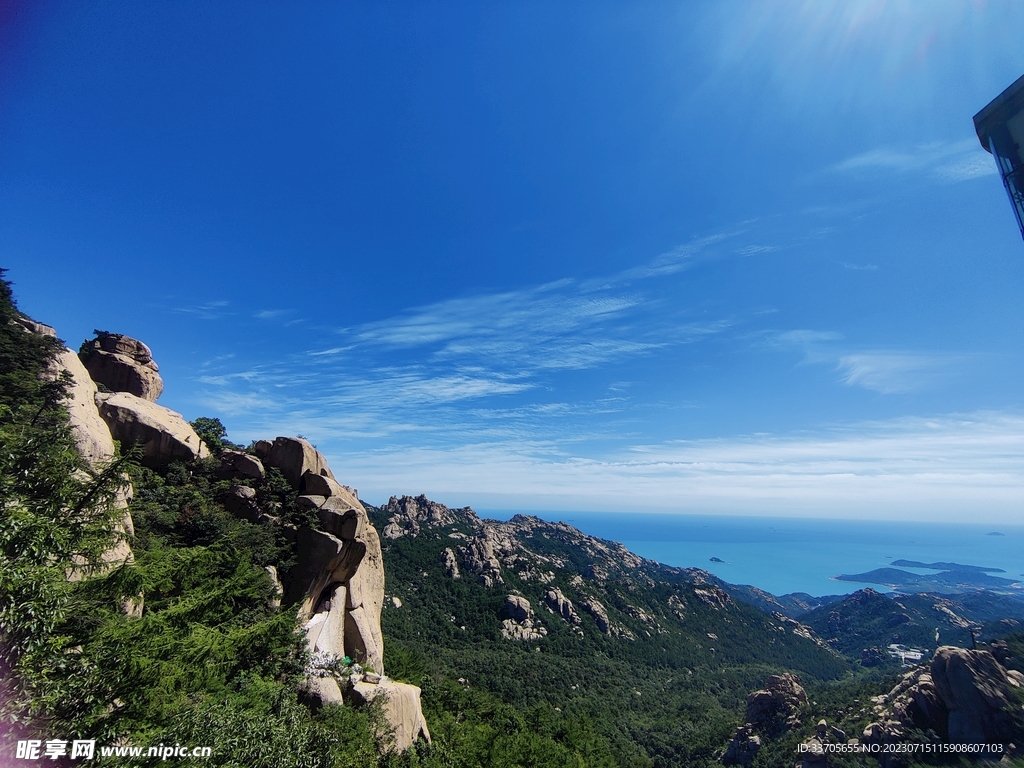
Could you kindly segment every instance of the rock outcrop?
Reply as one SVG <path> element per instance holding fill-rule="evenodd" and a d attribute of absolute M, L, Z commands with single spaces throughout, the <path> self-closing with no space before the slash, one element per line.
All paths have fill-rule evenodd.
<path fill-rule="evenodd" d="M 457 581 L 461 577 L 454 552 L 451 548 L 445 548 L 441 555 L 442 566 L 449 577 Z"/>
<path fill-rule="evenodd" d="M 737 765 L 749 768 L 752 764 L 762 746 L 762 740 L 751 725 L 745 724 L 737 729 L 726 748 L 720 760 L 724 766 Z"/>
<path fill-rule="evenodd" d="M 69 349 L 64 349 L 55 361 L 59 371 L 67 371 L 72 377 L 73 381 L 66 404 L 73 436 L 80 455 L 91 466 L 95 467 L 112 459 L 114 455 L 114 444 L 110 430 L 100 415 L 96 403 L 97 387 L 77 355 Z"/>
<path fill-rule="evenodd" d="M 602 604 L 594 598 L 589 596 L 580 601 L 580 605 L 595 621 L 600 631 L 605 634 L 610 634 L 613 629 L 606 610 Z"/>
<path fill-rule="evenodd" d="M 1011 739 L 1010 687 L 1020 688 L 1024 680 L 1020 673 L 1010 674 L 988 650 L 969 650 L 946 646 L 937 650 L 930 665 L 931 676 L 938 694 L 948 711 L 947 728 L 948 740 L 955 743 L 1002 743 Z"/>
<path fill-rule="evenodd" d="M 101 393 L 96 397 L 100 414 L 110 430 L 112 437 L 121 442 L 123 450 L 137 444 L 142 448 L 142 464 L 153 467 L 163 466 L 177 460 L 186 462 L 208 457 L 209 450 L 186 420 L 178 413 L 125 391 L 111 394 Z"/>
<path fill-rule="evenodd" d="M 826 720 L 821 719 L 816 726 L 814 735 L 803 742 L 799 748 L 799 752 L 802 756 L 802 760 L 798 762 L 796 768 L 829 768 L 829 745 L 838 744 L 847 744 L 848 742 L 845 732 L 837 728 L 829 726 Z"/>
<path fill-rule="evenodd" d="M 1024 675 L 1014 670 L 1007 670 L 990 649 L 970 650 L 945 645 L 937 649 L 929 666 L 911 669 L 888 694 L 874 699 L 877 721 L 867 725 L 861 740 L 870 744 L 896 743 L 904 739 L 910 730 L 932 731 L 940 742 L 972 744 L 1005 744 L 1015 737 L 1013 708 L 1017 707 L 1018 717 L 1024 718 L 1024 709 L 1014 704 L 1011 690 L 1024 688 Z"/>
<path fill-rule="evenodd" d="M 547 635 L 547 629 L 536 622 L 534 613 L 531 604 L 526 598 L 515 595 L 507 595 L 503 612 L 502 635 L 505 639 L 519 641 L 528 641 L 537 640 Z"/>
<path fill-rule="evenodd" d="M 800 724 L 799 715 L 800 708 L 807 704 L 808 700 L 806 693 L 797 677 L 789 672 L 771 676 L 766 681 L 764 689 L 755 691 L 748 695 L 745 717 L 746 722 L 758 729 L 773 735 L 783 733 Z"/>
<path fill-rule="evenodd" d="M 163 390 L 163 382 L 149 347 L 140 341 L 124 335 L 98 331 L 95 339 L 84 342 L 78 354 L 93 380 L 114 392 L 127 392 L 150 402 L 157 400 Z"/>
<path fill-rule="evenodd" d="M 395 740 L 388 747 L 403 752 L 419 738 L 431 739 L 420 705 L 420 688 L 388 680 L 384 675 L 384 643 L 379 623 L 384 599 L 384 571 L 380 540 L 354 490 L 337 482 L 320 453 L 301 439 L 280 437 L 261 448 L 267 465 L 279 467 L 296 489 L 304 491 L 296 503 L 317 513 L 321 529 L 302 527 L 295 532 L 296 561 L 285 588 L 285 604 L 300 603 L 299 615 L 304 624 L 307 645 L 315 664 L 306 682 L 306 695 L 319 704 L 347 702 L 358 705 L 384 697 L 383 710 Z"/>
<path fill-rule="evenodd" d="M 423 495 L 415 497 L 406 496 L 398 497 L 392 496 L 382 510 L 391 516 L 382 531 L 384 538 L 393 540 L 405 536 L 415 537 L 419 534 L 422 526 L 436 527 L 453 525 L 459 520 L 458 513 L 441 504 L 429 500 Z"/>
<path fill-rule="evenodd" d="M 723 765 L 741 765 L 746 767 L 752 764 L 763 743 L 763 737 L 774 738 L 799 725 L 799 710 L 808 703 L 808 698 L 798 678 L 790 673 L 770 676 L 766 681 L 765 687 L 748 694 L 744 723 L 734 734 L 721 758 Z"/>
<path fill-rule="evenodd" d="M 550 588 L 545 592 L 544 597 L 545 602 L 553 611 L 567 622 L 574 625 L 580 624 L 580 619 L 571 601 L 557 588 Z M 605 619 L 607 622 L 607 615 Z"/>
<path fill-rule="evenodd" d="M 291 437 L 278 437 L 267 447 L 267 441 L 261 441 L 257 446 L 257 453 L 265 465 L 278 468 L 292 486 L 299 490 L 304 473 L 308 472 L 335 480 L 334 476 L 322 454 L 305 439 Z"/>
<path fill-rule="evenodd" d="M 227 479 L 249 479 L 259 481 L 265 478 L 265 470 L 262 463 L 258 458 L 243 451 L 233 450 L 223 450 L 219 457 L 221 463 L 218 472 L 218 476 Z"/>
<path fill-rule="evenodd" d="M 92 472 L 99 472 L 115 457 L 115 445 L 109 429 L 101 417 L 96 404 L 97 387 L 79 358 L 72 350 L 65 348 L 53 359 L 49 374 L 55 378 L 66 373 L 71 377 L 65 402 L 72 438 L 78 453 Z M 114 495 L 114 508 L 123 512 L 115 527 L 115 540 L 112 546 L 101 555 L 99 569 L 103 570 L 135 561 L 129 541 L 134 534 L 133 522 L 128 507 L 132 494 L 131 485 L 125 475 L 123 484 Z M 56 331 L 51 327 L 24 317 L 15 319 L 26 331 L 56 338 Z M 141 615 L 143 600 L 142 594 L 123 603 L 125 612 L 133 616 Z M 69 570 L 68 579 L 80 580 L 94 570 L 79 560 L 81 566 Z"/>
<path fill-rule="evenodd" d="M 470 543 L 467 547 L 462 549 L 463 563 L 467 571 L 476 575 L 479 582 L 489 588 L 495 585 L 504 583 L 501 573 L 501 566 L 495 552 L 495 543 L 492 530 L 485 526 L 480 532 Z"/>
<path fill-rule="evenodd" d="M 52 338 L 58 338 L 54 328 L 38 322 L 24 316 L 16 316 L 13 321 L 19 325 L 27 331 L 41 335 L 48 336 Z"/>
<path fill-rule="evenodd" d="M 730 607 L 733 603 L 732 599 L 725 590 L 715 585 L 708 585 L 699 586 L 693 590 L 694 596 L 701 602 L 710 608 L 717 610 L 724 610 Z"/>
<path fill-rule="evenodd" d="M 360 682 L 352 684 L 348 698 L 356 704 L 369 703 L 382 696 L 384 700 L 383 711 L 392 731 L 395 743 L 386 746 L 396 751 L 405 751 L 422 736 L 429 743 L 431 739 L 428 727 L 422 712 L 419 687 L 386 679 L 376 683 Z"/>

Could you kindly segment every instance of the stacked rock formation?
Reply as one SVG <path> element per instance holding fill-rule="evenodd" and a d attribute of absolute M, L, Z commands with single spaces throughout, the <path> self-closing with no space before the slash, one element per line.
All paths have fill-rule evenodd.
<path fill-rule="evenodd" d="M 226 509 L 255 523 L 282 525 L 281 520 L 261 510 L 255 489 L 243 483 L 263 481 L 267 467 L 276 467 L 298 492 L 298 505 L 316 512 L 319 528 L 286 526 L 285 536 L 295 544 L 297 561 L 284 585 L 279 582 L 275 567 L 267 570 L 285 604 L 299 604 L 309 649 L 320 658 L 353 660 L 365 674 L 345 676 L 345 692 L 335 676 L 310 675 L 306 687 L 317 703 L 364 703 L 382 696 L 384 712 L 395 738 L 390 747 L 401 752 L 421 737 L 431 739 L 420 705 L 420 688 L 384 678 L 383 641 L 379 624 L 384 594 L 384 571 L 379 538 L 354 490 L 337 482 L 321 452 L 300 438 L 280 437 L 254 444 L 257 456 L 233 449 L 220 453 L 219 477 L 241 481 L 222 497 Z M 210 457 L 209 449 L 181 415 L 155 403 L 164 386 L 148 346 L 122 334 L 98 332 L 96 338 L 83 344 L 78 355 L 66 348 L 55 362 L 53 376 L 66 371 L 72 378 L 67 404 L 73 436 L 81 456 L 93 470 L 101 469 L 115 457 L 115 441 L 120 441 L 123 451 L 137 445 L 147 466 L 158 467 Z M 120 541 L 103 559 L 112 566 L 134 560 L 128 541 L 133 531 L 128 509 L 130 489 L 119 497 L 118 505 L 125 510 Z M 18 323 L 28 331 L 57 337 L 53 329 L 22 317 Z M 125 608 L 141 615 L 141 597 Z"/>
<path fill-rule="evenodd" d="M 798 678 L 790 673 L 769 676 L 764 688 L 753 692 L 748 695 L 744 724 L 738 728 L 722 756 L 721 761 L 724 765 L 735 765 L 750 766 L 761 748 L 763 737 L 773 738 L 800 724 L 799 713 L 809 700 Z"/>
<path fill-rule="evenodd" d="M 394 734 L 393 750 L 404 751 L 420 737 L 430 740 L 430 734 L 421 710 L 419 687 L 389 680 L 384 676 L 384 644 L 379 622 L 384 598 L 384 569 L 379 536 L 368 518 L 355 490 L 337 482 L 321 452 L 301 438 L 279 437 L 272 442 L 260 440 L 255 447 L 262 465 L 277 468 L 301 494 L 296 503 L 318 515 L 319 529 L 304 526 L 292 531 L 297 560 L 284 587 L 284 601 L 286 605 L 300 604 L 299 616 L 304 626 L 307 645 L 318 667 L 312 670 L 305 685 L 310 698 L 317 704 L 366 703 L 382 696 L 385 715 Z M 250 470 L 236 457 L 222 455 L 222 471 L 240 472 Z M 341 676 L 322 672 L 339 664 L 346 668 Z M 239 495 L 240 508 L 252 501 Z"/>
<path fill-rule="evenodd" d="M 997 655 L 1001 649 L 998 643 L 987 649 L 971 650 L 949 646 L 938 647 L 929 666 L 912 669 L 890 693 L 875 700 L 877 721 L 869 724 L 862 735 L 862 741 L 869 744 L 899 743 L 911 730 L 932 731 L 942 742 L 975 744 L 1007 744 L 1013 736 L 1014 707 L 1019 718 L 1024 718 L 1024 709 L 1013 703 L 1012 689 L 1024 689 L 1024 674 L 1004 667 Z"/>
<path fill-rule="evenodd" d="M 502 623 L 502 636 L 507 640 L 528 641 L 537 640 L 547 635 L 547 629 L 537 621 L 530 602 L 524 597 L 515 595 L 507 595 L 503 613 L 505 617 Z"/>
<path fill-rule="evenodd" d="M 142 452 L 142 462 L 151 467 L 163 466 L 175 460 L 189 461 L 210 456 L 208 448 L 181 415 L 154 402 L 163 390 L 163 383 L 148 345 L 127 336 L 98 330 L 96 338 L 83 343 L 76 359 L 69 349 L 62 357 L 61 363 L 77 381 L 88 379 L 89 391 L 73 396 L 74 403 L 83 415 L 72 417 L 72 425 L 77 428 L 80 422 L 83 433 L 93 438 L 97 433 L 91 412 L 98 410 L 98 416 L 106 426 L 109 436 L 120 442 L 123 451 L 137 444 Z M 86 451 L 96 451 L 96 445 L 86 445 Z M 85 404 L 89 399 L 94 403 L 91 409 Z M 105 391 L 97 391 L 100 384 Z"/>
<path fill-rule="evenodd" d="M 127 392 L 153 403 L 163 391 L 163 382 L 149 347 L 140 341 L 121 334 L 115 334 L 104 331 L 95 331 L 97 338 L 83 343 L 78 353 L 93 380 L 114 392 Z"/>
<path fill-rule="evenodd" d="M 66 373 L 71 377 L 65 403 L 72 435 L 77 450 L 91 474 L 101 472 L 115 457 L 114 439 L 97 406 L 98 387 L 78 356 L 66 347 L 53 361 L 50 374 L 55 378 Z M 100 568 L 104 570 L 133 562 L 134 558 L 129 541 L 134 532 L 132 520 L 128 508 L 131 497 L 131 486 L 126 479 L 114 498 L 115 509 L 123 511 L 115 529 L 116 541 L 102 556 Z M 56 338 L 57 334 L 52 327 L 21 317 L 17 321 L 26 331 Z M 123 607 L 129 615 L 141 615 L 142 599 L 141 594 L 138 598 L 127 601 Z M 88 575 L 89 570 L 82 561 L 67 574 L 69 579 L 76 580 Z"/>

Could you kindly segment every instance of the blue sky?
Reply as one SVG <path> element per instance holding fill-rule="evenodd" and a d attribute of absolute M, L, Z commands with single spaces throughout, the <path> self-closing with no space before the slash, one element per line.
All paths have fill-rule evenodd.
<path fill-rule="evenodd" d="M 298 432 L 318 444 L 343 480 L 377 504 L 393 493 L 425 493 L 446 503 L 486 508 L 615 510 L 1020 522 L 1024 498 L 1024 249 L 994 166 L 973 135 L 972 115 L 1024 71 L 1024 5 L 1016 0 L 782 0 L 758 2 L 661 3 L 265 3 L 7 3 L 0 7 L 0 257 L 23 308 L 75 346 L 95 327 L 134 335 L 151 345 L 167 384 L 161 403 L 190 417 L 219 416 L 236 442 Z"/>

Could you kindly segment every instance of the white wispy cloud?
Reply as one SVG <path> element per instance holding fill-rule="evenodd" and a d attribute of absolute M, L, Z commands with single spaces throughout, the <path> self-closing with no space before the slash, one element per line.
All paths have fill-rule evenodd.
<path fill-rule="evenodd" d="M 998 174 L 995 164 L 991 156 L 983 150 L 975 139 L 966 139 L 958 142 L 934 142 L 910 148 L 897 149 L 890 147 L 879 148 L 848 158 L 834 166 L 834 170 L 841 172 L 883 171 L 893 173 L 919 172 L 928 174 L 935 179 L 948 182 L 959 182 L 985 176 Z"/>
<path fill-rule="evenodd" d="M 867 264 L 861 265 L 850 263 L 843 262 L 843 267 L 850 270 L 861 271 L 876 271 L 878 268 L 878 266 L 874 264 Z"/>
<path fill-rule="evenodd" d="M 204 320 L 216 320 L 232 313 L 228 312 L 227 309 L 229 302 L 225 300 L 208 302 L 197 305 L 191 305 L 172 307 L 172 311 L 184 314 L 188 314 Z"/>
<path fill-rule="evenodd" d="M 770 253 L 780 250 L 779 246 L 757 245 L 749 245 L 737 250 L 736 253 L 743 256 L 747 256 L 765 253 Z"/>
<path fill-rule="evenodd" d="M 848 386 L 857 386 L 884 394 L 901 394 L 924 388 L 956 374 L 966 359 L 963 355 L 947 353 L 931 353 L 903 350 L 851 349 L 840 333 L 806 329 L 769 333 L 765 338 L 766 344 L 779 349 L 796 348 L 803 353 L 802 365 L 819 364 L 834 366 L 839 375 L 839 381 Z"/>
<path fill-rule="evenodd" d="M 425 493 L 454 503 L 525 508 L 613 510 L 623 512 L 657 509 L 674 512 L 842 516 L 890 519 L 954 520 L 970 509 L 978 520 L 1015 522 L 1024 499 L 1024 417 L 1018 414 L 991 412 L 848 424 L 812 433 L 746 436 L 636 446 L 605 458 L 588 458 L 567 452 L 564 446 L 543 442 L 494 442 L 446 448 L 415 447 L 339 455 L 339 462 L 367 499 L 382 500 L 392 493 Z"/>
<path fill-rule="evenodd" d="M 959 359 L 952 356 L 897 352 L 861 352 L 841 356 L 837 368 L 844 383 L 850 386 L 859 386 L 885 394 L 905 393 L 924 387 L 940 376 L 948 372 Z"/>

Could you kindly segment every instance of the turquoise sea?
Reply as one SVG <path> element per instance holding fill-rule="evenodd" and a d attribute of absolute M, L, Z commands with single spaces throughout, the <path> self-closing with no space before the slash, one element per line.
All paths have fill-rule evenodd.
<path fill-rule="evenodd" d="M 532 510 L 520 512 L 552 521 L 565 521 L 589 535 L 619 541 L 638 555 L 673 566 L 702 568 L 731 583 L 752 585 L 777 595 L 802 591 L 816 596 L 849 593 L 866 586 L 885 592 L 884 586 L 832 580 L 834 575 L 861 573 L 890 565 L 893 560 L 904 559 L 928 563 L 942 561 L 1004 569 L 995 576 L 1024 580 L 1024 526 L 787 518 L 680 515 L 641 513 L 553 512 Z M 477 510 L 481 517 L 506 520 L 518 512 L 514 510 Z M 906 569 L 919 573 L 933 573 L 926 570 Z M 712 556 L 725 562 L 711 562 Z"/>

